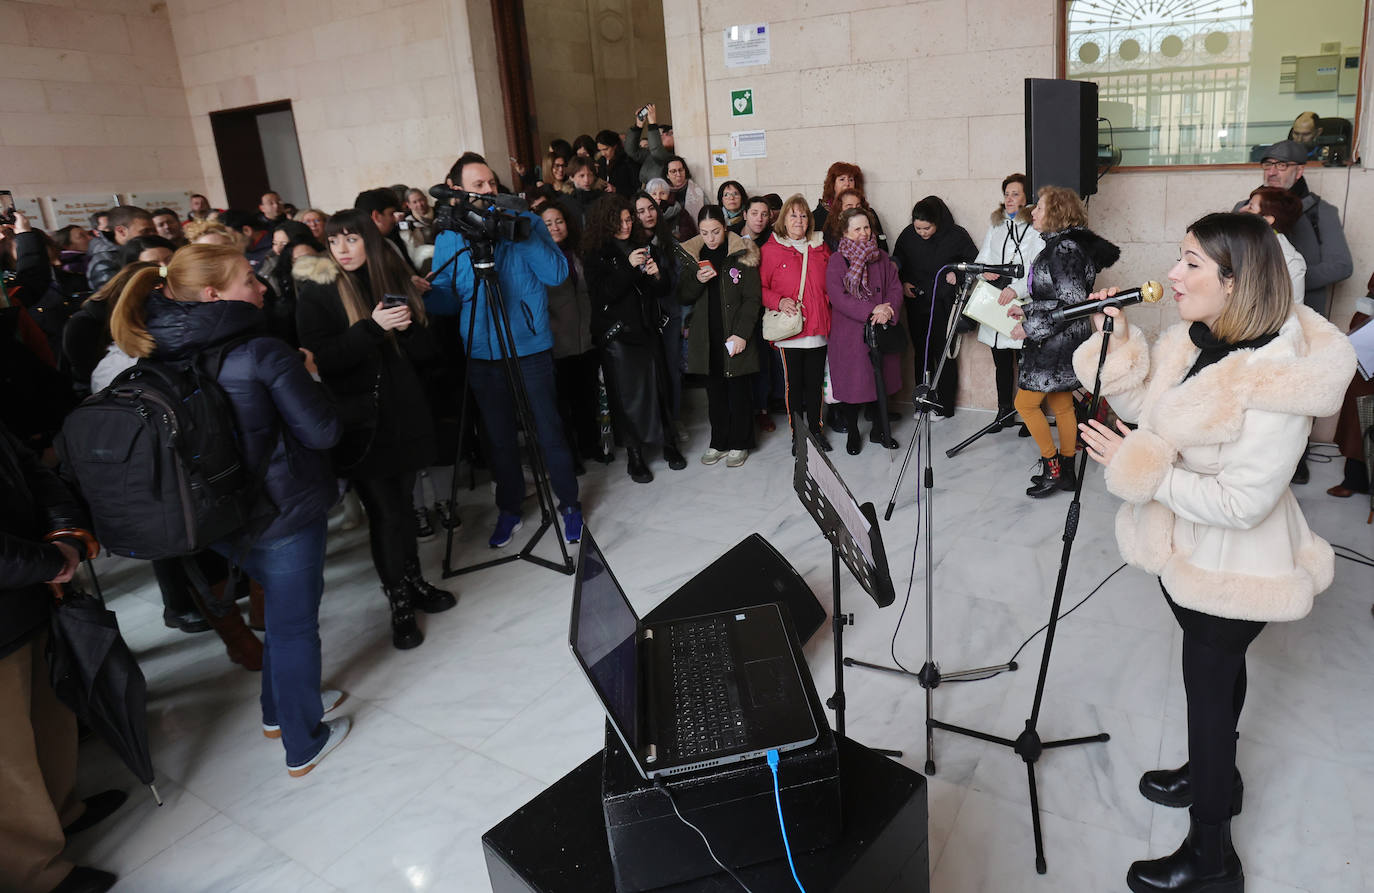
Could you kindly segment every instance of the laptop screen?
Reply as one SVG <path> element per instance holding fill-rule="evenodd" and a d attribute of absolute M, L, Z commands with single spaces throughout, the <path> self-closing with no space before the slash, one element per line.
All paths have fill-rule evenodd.
<path fill-rule="evenodd" d="M 584 528 L 577 571 L 571 641 L 572 647 L 601 698 L 605 708 L 629 747 L 639 749 L 639 729 L 636 721 L 638 700 L 637 641 L 638 620 L 622 589 L 613 577 L 602 554 L 589 533 Z"/>

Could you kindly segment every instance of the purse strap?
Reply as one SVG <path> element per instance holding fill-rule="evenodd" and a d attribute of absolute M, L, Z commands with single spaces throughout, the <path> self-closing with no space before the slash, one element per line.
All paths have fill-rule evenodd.
<path fill-rule="evenodd" d="M 803 247 L 801 252 L 803 260 L 800 281 L 796 301 L 800 312 L 803 306 L 802 301 L 806 280 L 809 257 L 809 243 Z"/>

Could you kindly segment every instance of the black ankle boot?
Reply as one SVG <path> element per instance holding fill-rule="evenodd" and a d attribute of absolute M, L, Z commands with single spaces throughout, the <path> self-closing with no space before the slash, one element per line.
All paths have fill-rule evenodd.
<path fill-rule="evenodd" d="M 670 469 L 675 470 L 682 470 L 686 468 L 687 464 L 686 459 L 675 445 L 665 443 L 663 450 L 663 456 Z"/>
<path fill-rule="evenodd" d="M 862 435 L 859 431 L 856 423 L 855 425 L 847 429 L 846 446 L 847 453 L 851 455 L 856 455 L 860 454 L 863 448 L 863 440 Z"/>
<path fill-rule="evenodd" d="M 1049 458 L 1041 457 L 1041 473 L 1032 477 L 1032 486 L 1025 491 L 1027 496 L 1034 498 L 1042 498 L 1059 490 L 1062 471 L 1060 463 L 1060 457 L 1057 455 Z"/>
<path fill-rule="evenodd" d="M 1077 482 L 1074 456 L 1065 456 L 1061 454 L 1058 456 L 1060 469 L 1059 486 L 1060 490 L 1072 491 L 1076 488 Z"/>
<path fill-rule="evenodd" d="M 849 431 L 847 419 L 845 417 L 846 413 L 837 410 L 835 404 L 831 404 L 827 406 L 825 413 L 825 421 L 826 427 L 838 433 L 846 433 Z"/>
<path fill-rule="evenodd" d="M 453 594 L 434 586 L 423 579 L 418 559 L 406 562 L 402 584 L 408 589 L 413 606 L 429 614 L 439 613 L 455 607 L 457 599 Z"/>
<path fill-rule="evenodd" d="M 417 624 L 411 600 L 410 588 L 403 583 L 394 587 L 382 587 L 390 605 L 393 645 L 397 650 L 408 650 L 419 646 L 423 641 L 423 635 Z"/>
<path fill-rule="evenodd" d="M 1176 808 L 1189 807 L 1193 802 L 1191 783 L 1190 763 L 1185 762 L 1181 767 L 1171 770 L 1166 769 L 1149 771 L 1143 774 L 1139 783 L 1139 790 L 1146 799 L 1158 804 Z M 1231 816 L 1238 815 L 1242 812 L 1244 784 L 1237 768 L 1234 775 Z"/>
<path fill-rule="evenodd" d="M 636 483 L 650 483 L 655 478 L 644 461 L 641 449 L 627 447 L 626 451 L 627 457 L 627 472 Z"/>
<path fill-rule="evenodd" d="M 885 435 L 879 428 L 875 427 L 870 431 L 869 441 L 880 445 L 889 450 L 895 450 L 899 448 L 899 445 L 895 438 L 890 435 Z"/>
<path fill-rule="evenodd" d="M 1174 853 L 1160 859 L 1132 863 L 1127 875 L 1127 886 L 1136 893 L 1244 893 L 1243 869 L 1232 843 L 1229 820 L 1215 825 L 1201 823 L 1193 818 L 1187 837 Z"/>

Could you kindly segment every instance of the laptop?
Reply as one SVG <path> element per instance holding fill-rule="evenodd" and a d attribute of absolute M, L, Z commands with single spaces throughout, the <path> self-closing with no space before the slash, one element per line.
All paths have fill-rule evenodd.
<path fill-rule="evenodd" d="M 570 647 L 640 774 L 646 779 L 687 773 L 764 756 L 769 750 L 788 751 L 808 746 L 819 738 L 819 730 L 779 605 L 775 603 L 647 625 L 639 619 L 588 529 L 584 529 L 579 554 L 569 634 Z"/>

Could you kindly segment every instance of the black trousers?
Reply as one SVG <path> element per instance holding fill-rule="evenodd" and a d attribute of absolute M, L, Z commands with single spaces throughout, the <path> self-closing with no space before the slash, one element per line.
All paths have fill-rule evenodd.
<path fill-rule="evenodd" d="M 1008 348 L 995 348 L 991 350 L 994 363 L 996 387 L 999 411 L 1012 409 L 1017 389 L 1016 376 L 1016 370 L 1017 350 Z"/>
<path fill-rule="evenodd" d="M 412 471 L 379 478 L 354 479 L 352 483 L 367 512 L 371 552 L 376 570 L 383 586 L 389 588 L 398 586 L 403 578 L 405 565 L 409 561 L 418 562 L 416 519 L 412 507 L 412 497 L 416 474 Z"/>
<path fill-rule="evenodd" d="M 554 362 L 559 412 L 563 422 L 565 437 L 574 458 L 591 459 L 600 456 L 599 385 L 600 356 L 596 348 L 584 353 L 557 358 Z"/>
<path fill-rule="evenodd" d="M 705 385 L 708 401 L 708 413 L 711 429 L 710 445 L 712 449 L 725 451 L 736 450 L 752 450 L 755 446 L 752 391 L 755 376 L 749 375 L 730 377 L 707 375 Z"/>
<path fill-rule="evenodd" d="M 809 431 L 820 434 L 824 429 L 821 409 L 827 347 L 821 346 L 812 348 L 779 348 L 783 357 L 787 408 L 790 418 L 792 414 L 805 414 Z"/>
<path fill-rule="evenodd" d="M 1236 760 L 1236 732 L 1246 693 L 1245 652 L 1264 627 L 1263 622 L 1221 618 L 1176 605 L 1165 589 L 1164 594 L 1184 634 L 1182 658 L 1183 677 L 1187 699 L 1188 745 L 1193 804 L 1191 810 L 1193 818 L 1202 823 L 1217 824 L 1229 820 Z"/>
<path fill-rule="evenodd" d="M 907 299 L 903 310 L 914 345 L 915 379 L 918 385 L 923 382 L 923 370 L 928 370 L 932 377 L 939 365 L 947 334 L 951 308 L 936 300 L 932 319 L 930 305 L 923 306 L 918 301 Z M 941 415 L 950 415 L 954 413 L 958 389 L 958 363 L 956 358 L 946 362 L 943 372 L 935 383 L 935 396 L 941 407 Z"/>

